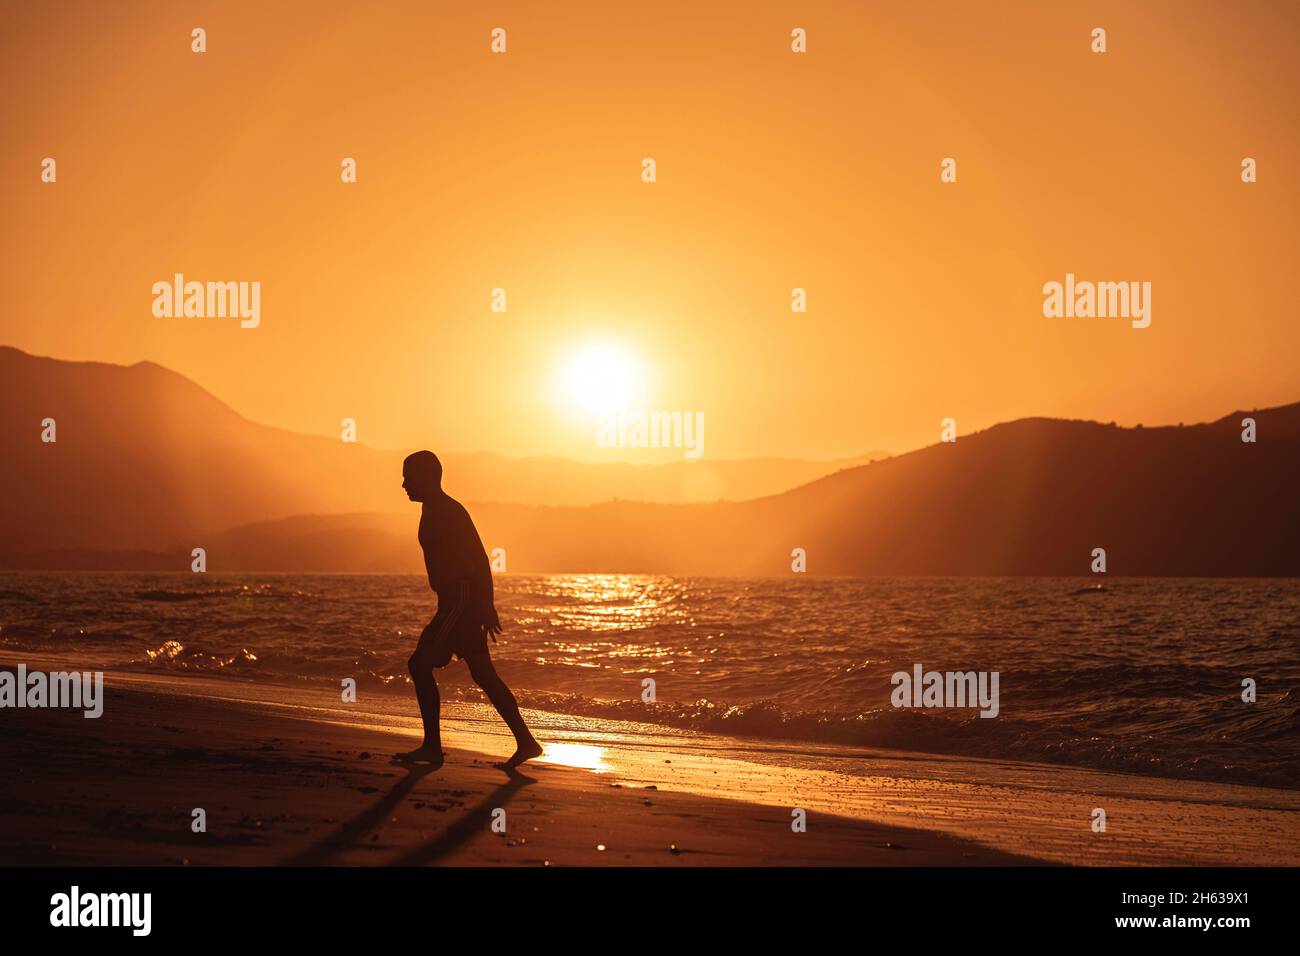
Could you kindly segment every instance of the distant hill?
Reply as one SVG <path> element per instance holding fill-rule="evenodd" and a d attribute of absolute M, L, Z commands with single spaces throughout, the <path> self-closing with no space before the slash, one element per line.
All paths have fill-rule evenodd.
<path fill-rule="evenodd" d="M 1094 547 L 1106 549 L 1110 575 L 1300 576 L 1300 405 L 1230 414 L 1217 422 L 1190 426 L 1128 429 L 1088 422 L 1029 418 L 829 476 L 784 493 L 748 502 L 701 504 L 604 503 L 577 508 L 478 503 L 470 506 L 487 548 L 505 547 L 511 573 L 583 571 L 727 575 L 789 575 L 792 548 L 806 549 L 809 573 L 845 575 L 1087 575 Z M 305 516 L 237 528 L 203 537 L 211 570 L 358 571 L 419 572 L 421 565 L 414 535 L 419 508 L 411 504 L 401 513 Z M 1242 444 L 1240 420 L 1248 414 L 1258 422 L 1258 443 Z M 167 556 L 168 567 L 188 567 L 188 545 Z"/>
<path fill-rule="evenodd" d="M 149 565 L 153 553 L 222 529 L 298 515 L 390 511 L 407 504 L 399 485 L 402 451 L 382 451 L 326 437 L 304 435 L 251 422 L 187 378 L 150 362 L 127 366 L 36 357 L 6 346 L 0 349 L 0 565 L 86 566 Z M 877 452 L 847 462 L 809 462 L 790 459 L 678 462 L 657 465 L 593 464 L 551 457 L 512 459 L 489 453 L 443 455 L 448 491 L 466 500 L 576 506 L 615 499 L 673 502 L 752 498 L 777 492 L 886 453 Z M 57 443 L 40 442 L 42 419 L 57 421 Z"/>
<path fill-rule="evenodd" d="M 1300 575 L 1300 403 L 1279 408 L 1233 413 L 1211 424 L 1129 429 L 1082 421 L 1024 419 L 824 479 L 748 506 L 754 520 L 783 528 L 782 540 L 766 539 L 772 551 L 808 542 L 810 572 L 866 574 L 1088 574 L 1091 550 L 1106 548 L 1109 573 L 1149 575 Z M 1242 443 L 1240 422 L 1248 414 L 1258 422 L 1258 442 Z"/>

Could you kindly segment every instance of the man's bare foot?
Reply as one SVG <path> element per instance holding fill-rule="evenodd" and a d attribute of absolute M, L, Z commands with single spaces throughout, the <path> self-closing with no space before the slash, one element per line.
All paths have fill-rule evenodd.
<path fill-rule="evenodd" d="M 514 754 L 501 765 L 508 769 L 512 769 L 533 758 L 540 756 L 543 752 L 543 748 L 535 739 L 526 744 L 520 744 Z"/>
<path fill-rule="evenodd" d="M 435 769 L 443 765 L 445 758 L 444 753 L 438 745 L 425 744 L 413 750 L 395 754 L 393 760 L 399 763 L 414 763 L 423 765 L 428 764 Z"/>

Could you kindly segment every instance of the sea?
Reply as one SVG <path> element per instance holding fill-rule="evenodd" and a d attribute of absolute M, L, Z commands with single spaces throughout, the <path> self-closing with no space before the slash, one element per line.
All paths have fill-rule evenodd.
<path fill-rule="evenodd" d="M 635 721 L 735 737 L 887 749 L 1035 761 L 1159 776 L 1299 789 L 1300 785 L 1300 579 L 1054 578 L 708 578 L 604 574 L 496 576 L 496 600 L 505 631 L 491 649 L 498 669 L 525 707 L 571 715 Z M 408 697 L 415 712 L 406 662 L 437 604 L 423 577 L 402 575 L 51 573 L 0 573 L 0 648 L 75 658 L 83 669 L 191 673 L 231 680 L 340 687 L 350 677 L 360 692 Z M 998 673 L 998 716 L 984 719 L 977 707 L 894 707 L 895 673 L 924 671 Z M 483 701 L 463 662 L 437 672 L 444 700 Z"/>

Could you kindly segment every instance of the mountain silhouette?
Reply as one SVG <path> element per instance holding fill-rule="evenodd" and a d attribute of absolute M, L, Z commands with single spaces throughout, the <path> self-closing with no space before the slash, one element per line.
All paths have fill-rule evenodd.
<path fill-rule="evenodd" d="M 323 436 L 305 435 L 252 422 L 185 377 L 148 361 L 129 366 L 36 357 L 11 347 L 0 347 L 0 546 L 0 562 L 11 566 L 154 567 L 160 550 L 189 552 L 190 544 L 224 529 L 306 514 L 330 515 L 391 510 L 401 504 L 401 463 L 406 451 L 384 451 Z M 616 498 L 664 502 L 752 498 L 796 486 L 834 470 L 886 455 L 877 451 L 846 462 L 813 462 L 777 458 L 656 464 L 588 463 L 553 457 L 513 459 L 489 453 L 445 454 L 448 491 L 464 500 L 578 506 Z M 53 445 L 40 442 L 42 420 L 55 419 L 58 439 Z"/>
<path fill-rule="evenodd" d="M 446 456 L 447 484 L 470 501 L 487 548 L 505 548 L 509 572 L 631 572 L 722 575 L 791 573 L 791 550 L 805 549 L 809 574 L 857 575 L 977 575 L 1088 574 L 1094 548 L 1105 548 L 1109 573 L 1151 575 L 1300 575 L 1300 404 L 1226 415 L 1218 421 L 1184 427 L 1124 428 L 1085 421 L 1026 418 L 883 460 L 838 471 L 786 491 L 744 501 L 653 503 L 618 501 L 542 505 L 537 486 L 562 481 L 558 460 L 543 460 L 536 470 L 509 463 L 532 502 L 484 502 L 457 482 L 456 470 L 495 456 Z M 191 546 L 206 547 L 211 570 L 356 571 L 419 572 L 412 514 L 397 503 L 401 455 L 256 425 L 180 375 L 146 362 L 130 367 L 62 362 L 0 348 L 0 429 L 6 466 L 0 518 L 0 560 L 10 567 L 187 569 Z M 39 422 L 47 416 L 57 419 L 59 441 L 53 447 L 39 443 Z M 1257 422 L 1258 441 L 1242 442 L 1242 419 Z M 575 474 L 604 467 L 567 462 Z"/>
<path fill-rule="evenodd" d="M 1300 507 L 1294 493 L 1300 473 L 1300 404 L 1228 415 L 1216 422 L 1183 427 L 1125 428 L 1083 421 L 1024 419 L 828 476 L 786 492 L 750 501 L 690 504 L 611 502 L 580 507 L 479 503 L 472 510 L 487 549 L 504 548 L 509 572 L 612 572 L 718 575 L 790 575 L 793 548 L 806 549 L 808 573 L 835 575 L 1088 575 L 1095 547 L 1105 549 L 1109 575 L 1293 576 L 1300 573 Z M 396 513 L 307 516 L 231 529 L 206 539 L 212 569 L 238 570 L 419 572 L 411 513 Z M 1258 442 L 1241 442 L 1241 420 L 1249 415 L 1257 422 Z"/>
<path fill-rule="evenodd" d="M 1300 509 L 1294 491 L 1300 472 L 1300 404 L 1230 414 L 1217 422 L 1183 427 L 1124 428 L 1083 421 L 1025 419 L 831 475 L 784 493 L 751 501 L 702 504 L 604 503 L 577 508 L 480 503 L 473 510 L 487 548 L 504 547 L 511 572 L 625 572 L 718 575 L 789 575 L 793 548 L 805 548 L 809 574 L 843 575 L 1089 575 L 1095 548 L 1104 548 L 1111 575 L 1292 576 L 1300 574 Z M 213 539 L 235 567 L 287 570 L 419 571 L 410 543 L 410 514 L 304 517 L 228 532 Z M 1249 415 L 1257 422 L 1258 442 L 1241 442 L 1241 421 Z"/>

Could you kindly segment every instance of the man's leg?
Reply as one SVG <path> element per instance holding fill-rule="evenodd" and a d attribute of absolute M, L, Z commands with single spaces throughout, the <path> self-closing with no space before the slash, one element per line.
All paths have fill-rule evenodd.
<path fill-rule="evenodd" d="M 516 700 L 513 694 L 496 671 L 488 653 L 485 649 L 466 658 L 472 677 L 485 693 L 514 735 L 517 745 L 516 753 L 505 763 L 512 767 L 542 754 L 542 748 L 527 727 L 523 719 Z"/>
<path fill-rule="evenodd" d="M 446 662 L 438 661 L 431 645 L 431 630 L 435 627 L 433 622 L 422 636 L 415 652 L 408 661 L 408 667 L 415 689 L 424 729 L 424 741 L 420 748 L 396 756 L 402 759 L 417 760 L 439 765 L 444 761 L 440 732 L 440 698 L 433 672 L 435 665 Z"/>
<path fill-rule="evenodd" d="M 417 652 L 408 660 L 408 667 L 413 681 L 424 730 L 424 742 L 426 746 L 436 746 L 440 748 L 440 699 L 431 661 Z"/>

